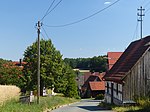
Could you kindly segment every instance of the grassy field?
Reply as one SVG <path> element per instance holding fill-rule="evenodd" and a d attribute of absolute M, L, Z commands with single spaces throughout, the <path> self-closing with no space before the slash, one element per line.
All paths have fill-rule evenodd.
<path fill-rule="evenodd" d="M 15 86 L 11 86 L 10 84 L 10 86 L 6 85 L 0 85 L 0 105 L 3 105 L 4 102 L 13 98 L 18 97 L 19 97 L 20 93 L 20 89 L 19 88 Z"/>
<path fill-rule="evenodd" d="M 72 103 L 78 101 L 77 99 L 68 98 L 60 96 L 54 96 L 50 97 L 41 97 L 40 100 L 40 104 L 37 104 L 36 102 L 32 104 L 28 105 L 30 104 L 23 104 L 19 102 L 17 101 L 19 100 L 13 100 L 9 101 L 4 105 L 0 107 L 0 112 L 45 112 L 43 111 L 48 112 L 45 110 L 51 109 L 57 107 L 61 105 Z"/>

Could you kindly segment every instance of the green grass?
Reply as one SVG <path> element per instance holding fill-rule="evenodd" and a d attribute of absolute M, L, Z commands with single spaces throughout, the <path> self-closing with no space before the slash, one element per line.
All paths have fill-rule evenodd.
<path fill-rule="evenodd" d="M 148 102 L 142 100 L 142 102 L 140 99 L 140 103 L 142 103 L 137 105 L 138 106 L 119 106 L 111 104 L 108 104 L 104 102 L 100 103 L 99 106 L 104 108 L 112 110 L 116 112 L 150 112 L 150 103 L 146 103 Z"/>
<path fill-rule="evenodd" d="M 57 107 L 61 105 L 72 103 L 78 101 L 77 99 L 68 98 L 59 96 L 55 96 L 51 97 L 41 97 L 40 100 L 40 104 L 37 104 L 36 102 L 30 105 L 28 104 L 23 104 L 18 101 L 19 100 L 14 100 L 8 101 L 2 106 L 0 106 L 0 112 L 42 112 L 48 109 L 51 109 Z"/>
<path fill-rule="evenodd" d="M 117 112 L 130 112 L 131 111 L 132 112 L 137 111 L 141 109 L 141 107 L 135 106 L 130 106 L 126 107 L 115 107 L 111 109 Z"/>

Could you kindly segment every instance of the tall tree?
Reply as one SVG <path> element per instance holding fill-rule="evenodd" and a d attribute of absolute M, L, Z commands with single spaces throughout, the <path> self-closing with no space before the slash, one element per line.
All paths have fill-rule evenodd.
<path fill-rule="evenodd" d="M 59 92 L 64 93 L 62 92 L 66 91 L 66 86 L 69 84 L 65 77 L 67 77 L 68 74 L 65 72 L 64 68 L 66 68 L 66 66 L 64 62 L 63 61 L 62 56 L 59 51 L 55 49 L 54 45 L 52 44 L 51 40 L 43 40 L 43 38 L 40 42 L 41 47 L 40 45 L 41 55 L 40 57 L 41 61 L 41 65 L 40 72 L 41 70 L 40 76 L 41 80 L 40 85 L 41 83 L 41 91 L 44 86 L 48 88 L 52 88 L 54 85 L 55 91 L 55 92 Z M 37 81 L 37 42 L 36 42 L 32 44 L 32 45 L 28 47 L 24 53 L 24 61 L 28 63 L 26 65 L 24 68 L 24 74 L 26 78 L 25 79 L 26 85 L 26 89 L 30 90 L 31 89 L 36 89 Z M 74 75 L 70 73 L 69 75 Z"/>

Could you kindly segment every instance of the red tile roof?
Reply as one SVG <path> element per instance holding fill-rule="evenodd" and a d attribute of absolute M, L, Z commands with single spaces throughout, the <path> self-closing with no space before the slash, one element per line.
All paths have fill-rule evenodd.
<path fill-rule="evenodd" d="M 142 56 L 149 47 L 150 49 L 150 36 L 147 36 L 147 37 L 140 39 L 131 43 L 125 51 L 114 65 L 106 74 L 104 77 L 105 80 L 109 81 L 113 81 L 122 83 L 126 73 L 133 67 Z"/>
<path fill-rule="evenodd" d="M 88 78 L 92 75 L 91 72 L 87 72 L 85 73 L 84 74 L 84 82 L 86 82 Z"/>
<path fill-rule="evenodd" d="M 89 83 L 91 90 L 94 90 L 92 91 L 97 90 L 105 90 L 105 85 L 104 81 L 100 82 L 89 82 Z"/>
<path fill-rule="evenodd" d="M 15 61 L 11 63 L 14 63 L 12 64 L 19 65 L 21 63 L 18 61 Z M 26 62 L 21 62 L 22 65 L 23 64 L 24 65 L 28 63 Z"/>
<path fill-rule="evenodd" d="M 85 88 L 90 86 L 90 83 L 92 83 L 91 86 L 91 90 L 93 90 L 95 88 L 102 88 L 98 90 L 103 90 L 102 86 L 103 88 L 103 85 L 105 85 L 104 81 L 102 80 L 102 76 L 103 77 L 105 73 L 93 72 L 95 73 L 92 73 L 83 85 L 82 88 Z M 98 87 L 99 86 L 101 87 Z M 104 87 L 105 89 L 105 86 Z"/>
<path fill-rule="evenodd" d="M 107 53 L 108 59 L 108 65 L 109 71 L 112 67 L 116 62 L 122 54 L 124 52 L 109 52 Z"/>

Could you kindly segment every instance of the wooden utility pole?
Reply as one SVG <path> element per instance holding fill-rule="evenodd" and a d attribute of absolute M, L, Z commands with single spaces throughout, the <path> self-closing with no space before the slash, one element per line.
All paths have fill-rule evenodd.
<path fill-rule="evenodd" d="M 138 12 L 139 19 L 138 20 L 140 23 L 141 24 L 140 27 L 141 33 L 140 31 L 141 40 L 142 38 L 142 34 L 143 33 L 142 29 L 143 31 L 142 26 L 143 28 L 142 24 L 143 20 L 143 16 L 145 16 L 145 14 L 143 14 L 143 11 L 146 10 L 142 8 L 142 7 L 141 5 L 140 9 L 137 10 L 141 12 L 139 14 Z"/>
<path fill-rule="evenodd" d="M 38 59 L 37 72 L 37 84 L 38 82 L 37 87 L 37 102 L 39 105 L 40 93 L 40 29 L 41 25 L 40 21 L 38 21 L 37 26 L 38 40 L 37 44 L 38 42 Z"/>

